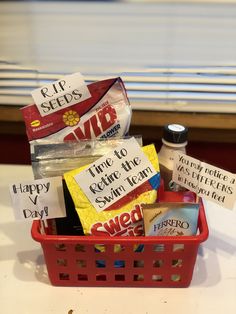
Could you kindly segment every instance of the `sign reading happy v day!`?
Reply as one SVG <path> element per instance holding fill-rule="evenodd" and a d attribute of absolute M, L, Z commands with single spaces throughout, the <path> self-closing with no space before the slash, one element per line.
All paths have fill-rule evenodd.
<path fill-rule="evenodd" d="M 174 152 L 174 158 L 173 181 L 190 190 L 194 192 L 199 196 L 212 201 L 226 208 L 231 209 L 234 207 L 234 203 L 236 199 L 236 175 L 227 171 L 221 169 L 200 161 L 196 159 L 179 152 Z"/>
<path fill-rule="evenodd" d="M 113 151 L 102 157 L 92 164 L 87 168 L 75 176 L 76 181 L 95 208 L 99 212 L 105 209 L 148 180 L 156 174 L 156 171 L 146 156 L 141 149 L 135 138 L 131 138 L 124 143 L 116 147 Z"/>
<path fill-rule="evenodd" d="M 23 220 L 46 219 L 60 217 L 65 217 L 66 215 L 63 190 L 61 177 L 53 177 L 51 178 L 42 179 L 31 181 L 27 181 L 10 185 L 10 191 L 15 217 L 18 220 Z"/>

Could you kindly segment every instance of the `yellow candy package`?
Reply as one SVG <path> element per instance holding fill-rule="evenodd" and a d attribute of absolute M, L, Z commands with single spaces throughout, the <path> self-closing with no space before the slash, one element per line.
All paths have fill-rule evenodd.
<path fill-rule="evenodd" d="M 85 235 L 93 235 L 97 236 L 101 235 L 106 236 L 138 236 L 143 235 L 144 231 L 143 224 L 143 217 L 141 208 L 141 204 L 151 204 L 157 201 L 157 190 L 160 184 L 160 178 L 158 157 L 154 145 L 153 144 L 142 147 L 141 149 L 152 165 L 156 172 L 152 177 L 127 194 L 103 211 L 98 212 L 89 200 L 75 179 L 75 176 L 85 169 L 89 167 L 89 165 L 70 171 L 64 174 L 64 178 L 73 200 L 74 204 L 82 225 L 83 229 Z"/>

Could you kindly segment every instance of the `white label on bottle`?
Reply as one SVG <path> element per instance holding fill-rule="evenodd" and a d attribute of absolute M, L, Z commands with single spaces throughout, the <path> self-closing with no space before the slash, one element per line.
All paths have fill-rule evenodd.
<path fill-rule="evenodd" d="M 176 153 L 176 149 L 172 149 L 167 147 L 162 147 L 162 148 L 159 154 L 158 155 L 159 160 L 160 164 L 161 164 L 165 167 L 171 171 L 173 170 L 174 156 L 175 151 Z M 181 151 L 183 153 L 187 152 L 186 151 L 184 146 L 183 148 L 179 148 L 178 151 Z"/>

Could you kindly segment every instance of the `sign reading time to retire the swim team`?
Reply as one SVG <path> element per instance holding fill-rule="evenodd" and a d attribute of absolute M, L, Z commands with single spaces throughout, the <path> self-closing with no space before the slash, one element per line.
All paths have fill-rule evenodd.
<path fill-rule="evenodd" d="M 76 181 L 95 208 L 99 212 L 105 209 L 148 180 L 156 174 L 156 171 L 151 163 L 141 149 L 134 137 L 126 141 L 122 144 L 118 146 L 112 151 L 95 162 L 75 176 Z"/>
<path fill-rule="evenodd" d="M 236 175 L 232 173 L 206 163 L 191 157 L 179 152 L 174 152 L 174 158 L 173 181 L 190 190 L 194 192 L 199 196 L 212 201 L 224 207 L 229 209 L 233 209 L 236 198 Z"/>

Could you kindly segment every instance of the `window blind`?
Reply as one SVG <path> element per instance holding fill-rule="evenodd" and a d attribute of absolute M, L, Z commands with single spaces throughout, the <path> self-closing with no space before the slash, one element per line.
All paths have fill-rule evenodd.
<path fill-rule="evenodd" d="M 125 2 L 120 1 L 108 2 L 65 1 L 53 2 L 7 2 L 0 2 L 0 105 L 25 105 L 33 102 L 30 94 L 31 90 L 58 79 L 64 75 L 78 71 L 83 74 L 87 83 L 108 77 L 121 76 L 124 81 L 132 107 L 137 110 L 183 111 L 236 113 L 236 43 L 234 39 L 236 34 L 236 3 L 197 3 Z"/>

